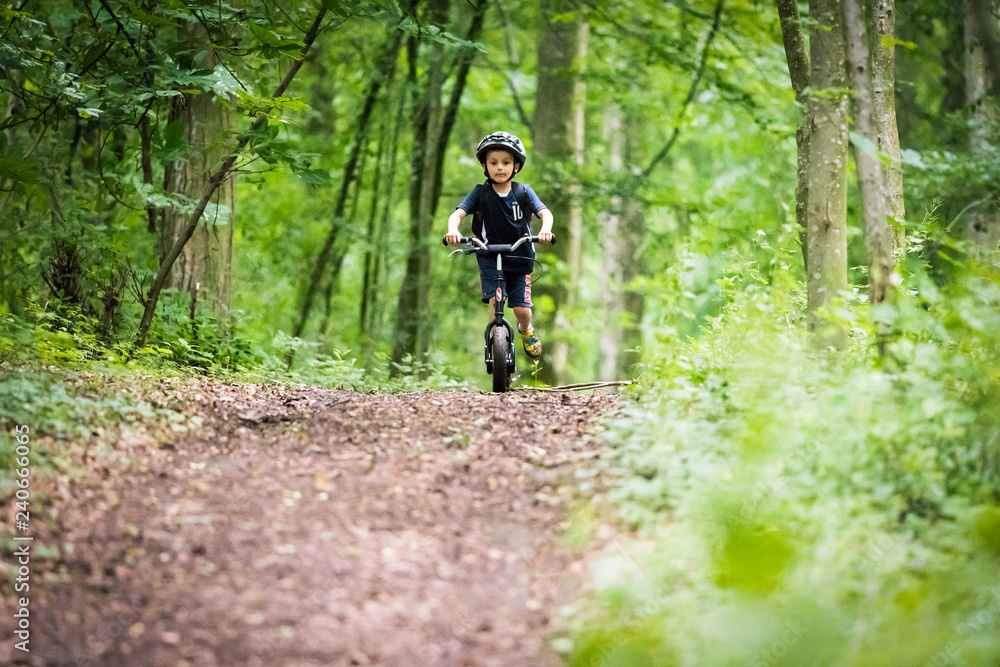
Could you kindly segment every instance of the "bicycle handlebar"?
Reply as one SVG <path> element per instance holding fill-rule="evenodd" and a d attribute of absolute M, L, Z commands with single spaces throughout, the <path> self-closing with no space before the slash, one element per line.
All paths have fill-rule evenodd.
<path fill-rule="evenodd" d="M 509 254 L 522 245 L 527 242 L 535 243 L 540 241 L 539 236 L 526 236 L 519 239 L 514 244 L 485 244 L 476 237 L 461 237 L 460 243 L 468 246 L 461 252 L 470 253 L 480 249 L 489 252 L 493 252 L 501 254 Z M 551 240 L 551 244 L 556 244 L 556 238 L 554 234 Z M 448 246 L 446 238 L 442 238 L 443 245 Z"/>

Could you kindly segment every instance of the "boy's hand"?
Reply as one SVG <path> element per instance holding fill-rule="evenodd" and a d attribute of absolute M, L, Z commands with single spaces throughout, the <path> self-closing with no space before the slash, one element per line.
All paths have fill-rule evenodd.
<path fill-rule="evenodd" d="M 459 232 L 459 226 L 466 213 L 463 209 L 459 208 L 454 211 L 449 217 L 447 227 L 448 230 L 444 238 L 447 245 L 461 245 L 461 235 Z"/>
<path fill-rule="evenodd" d="M 553 237 L 552 231 L 553 225 L 553 216 L 550 210 L 546 208 L 540 211 L 539 216 L 542 221 L 542 225 L 538 235 L 539 241 L 542 243 L 553 243 Z"/>

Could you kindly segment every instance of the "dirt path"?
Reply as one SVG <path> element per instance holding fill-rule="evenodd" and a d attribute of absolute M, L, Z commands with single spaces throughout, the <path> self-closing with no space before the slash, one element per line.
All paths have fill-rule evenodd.
<path fill-rule="evenodd" d="M 590 435 L 615 399 L 601 396 L 425 392 L 396 395 L 216 384 L 192 396 L 190 409 L 201 412 L 204 424 L 187 438 L 122 443 L 98 484 L 62 485 L 46 508 L 50 525 L 36 536 L 36 545 L 58 545 L 59 555 L 35 566 L 31 602 L 32 626 L 30 664 L 123 665 L 559 665 L 548 643 L 559 606 L 574 597 L 573 556 L 558 544 L 568 501 L 575 492 L 571 474 L 597 453 Z M 23 658 L 11 640 L 12 596 L 6 595 L 0 613 L 0 662 Z"/>

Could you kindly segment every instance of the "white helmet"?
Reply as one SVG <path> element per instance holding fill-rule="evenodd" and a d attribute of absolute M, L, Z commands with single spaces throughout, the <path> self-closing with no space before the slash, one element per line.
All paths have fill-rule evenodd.
<path fill-rule="evenodd" d="M 523 144 L 517 136 L 506 132 L 499 131 L 491 134 L 486 137 L 480 142 L 476 152 L 477 160 L 481 163 L 485 163 L 486 153 L 492 149 L 503 149 L 512 152 L 519 168 L 522 168 L 526 160 L 526 153 Z"/>

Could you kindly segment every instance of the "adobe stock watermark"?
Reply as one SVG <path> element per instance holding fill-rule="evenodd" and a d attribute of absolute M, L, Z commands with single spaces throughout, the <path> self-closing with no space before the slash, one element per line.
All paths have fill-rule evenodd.
<path fill-rule="evenodd" d="M 991 598 L 987 606 L 972 614 L 956 628 L 957 634 L 963 638 L 978 634 L 989 629 L 1000 620 L 1000 587 L 993 587 L 990 591 Z M 927 663 L 928 667 L 940 667 L 960 665 L 966 664 L 961 655 L 961 646 L 958 641 L 952 640 L 935 654 Z"/>
<path fill-rule="evenodd" d="M 864 571 L 882 560 L 892 549 L 896 548 L 897 542 L 903 537 L 892 533 L 886 529 L 882 529 L 877 533 L 869 533 L 863 545 L 864 550 L 850 562 L 850 571 Z"/>
<path fill-rule="evenodd" d="M 749 664 L 753 667 L 773 667 L 778 664 L 791 648 L 797 645 L 806 632 L 806 626 L 797 621 L 787 621 L 784 626 L 784 634 L 765 649 L 758 652 L 753 656 Z"/>
<path fill-rule="evenodd" d="M 14 590 L 17 595 L 14 616 L 14 626 L 15 648 L 26 653 L 30 652 L 30 617 L 31 547 L 33 538 L 30 534 L 31 469 L 30 464 L 30 428 L 26 425 L 17 425 L 15 429 L 15 480 L 14 525 L 18 532 L 13 538 L 13 564 L 18 570 L 14 582 Z"/>

